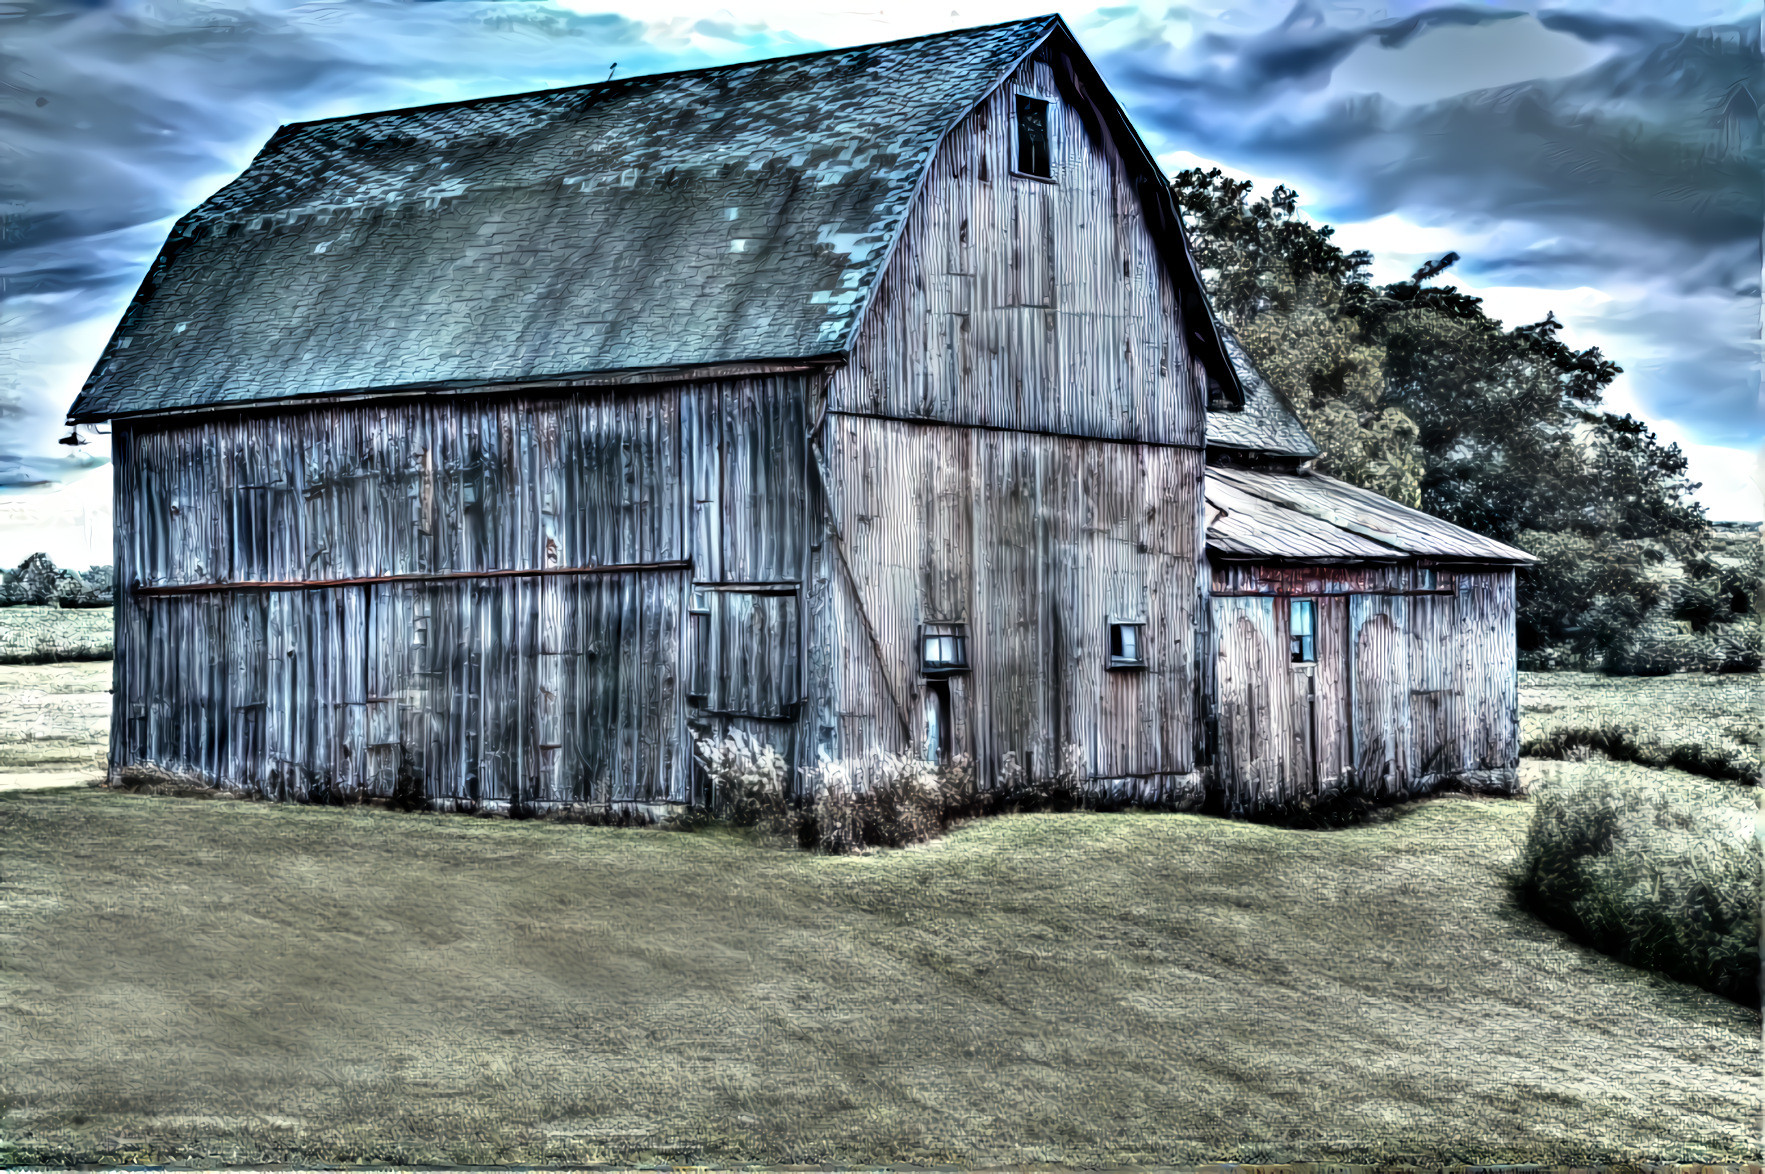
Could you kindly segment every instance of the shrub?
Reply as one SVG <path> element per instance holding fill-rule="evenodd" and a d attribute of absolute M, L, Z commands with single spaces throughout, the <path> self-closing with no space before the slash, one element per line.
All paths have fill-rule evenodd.
<path fill-rule="evenodd" d="M 1759 1005 L 1761 864 L 1754 838 L 1754 817 L 1731 789 L 1665 775 L 1624 775 L 1619 768 L 1595 763 L 1575 774 L 1549 781 L 1536 792 L 1536 806 L 1514 878 L 1520 899 L 1546 921 L 1586 944 L 1630 964 L 1657 971 L 1751 1005 Z"/>
<path fill-rule="evenodd" d="M 871 847 L 898 847 L 930 838 L 944 828 L 946 789 L 936 765 L 908 756 L 873 750 L 859 759 L 826 762 L 805 772 L 812 792 L 812 835 L 799 836 L 800 841 L 812 838 L 813 845 L 831 853 L 847 853 Z"/>
<path fill-rule="evenodd" d="M 94 567 L 83 574 L 58 568 L 46 554 L 39 552 L 29 556 L 14 569 L 0 573 L 0 605 L 52 605 L 71 608 L 111 606 L 113 599 L 113 570 L 110 566 Z"/>
<path fill-rule="evenodd" d="M 723 738 L 695 738 L 694 751 L 711 784 L 711 810 L 734 826 L 755 827 L 778 835 L 794 832 L 796 819 L 790 807 L 788 793 L 789 771 L 784 759 L 777 751 L 744 732 L 736 729 Z"/>
<path fill-rule="evenodd" d="M 1603 662 L 1604 671 L 1611 675 L 1659 676 L 1675 672 L 1715 670 L 1723 662 L 1712 637 L 1678 632 L 1665 634 L 1642 633 L 1610 651 Z"/>
<path fill-rule="evenodd" d="M 1611 721 L 1597 726 L 1561 727 L 1524 739 L 1520 751 L 1521 756 L 1584 762 L 1595 753 L 1611 758 L 1654 767 L 1670 767 L 1714 779 L 1758 784 L 1761 776 L 1760 760 L 1753 748 L 1689 743 L 1664 744 Z"/>

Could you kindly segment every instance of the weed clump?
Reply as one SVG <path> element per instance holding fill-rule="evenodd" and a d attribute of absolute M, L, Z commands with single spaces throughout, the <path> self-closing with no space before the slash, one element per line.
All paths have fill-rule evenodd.
<path fill-rule="evenodd" d="M 1750 1005 L 1759 1006 L 1761 862 L 1754 839 L 1754 815 L 1739 795 L 1720 786 L 1667 777 L 1628 777 L 1595 763 L 1576 775 L 1551 780 L 1536 793 L 1536 806 L 1518 864 L 1514 885 L 1521 900 L 1547 922 L 1586 944 L 1637 967 L 1651 969 Z"/>

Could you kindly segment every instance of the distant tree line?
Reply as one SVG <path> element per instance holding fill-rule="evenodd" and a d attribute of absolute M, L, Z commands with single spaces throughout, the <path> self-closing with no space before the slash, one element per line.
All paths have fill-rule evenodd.
<path fill-rule="evenodd" d="M 1421 267 L 1406 280 L 1378 286 L 1369 280 L 1370 253 L 1338 247 L 1331 227 L 1310 222 L 1297 211 L 1298 193 L 1282 185 L 1266 198 L 1251 199 L 1252 184 L 1191 168 L 1171 181 L 1216 310 L 1239 337 L 1252 361 L 1295 411 L 1323 450 L 1318 469 L 1527 551 L 1542 561 L 1519 575 L 1518 637 L 1523 657 L 1547 661 L 1556 656 L 1614 667 L 1646 661 L 1634 645 L 1646 617 L 1666 609 L 1704 629 L 1747 620 L 1739 667 L 1758 664 L 1756 569 L 1723 568 L 1707 557 L 1711 533 L 1679 447 L 1661 444 L 1643 421 L 1603 410 L 1602 393 L 1622 370 L 1594 348 L 1576 350 L 1561 341 L 1556 318 L 1507 329 L 1486 314 L 1479 299 L 1437 281 L 1460 257 L 1452 252 Z M 1685 581 L 1675 590 L 1661 570 L 1675 560 Z"/>
<path fill-rule="evenodd" d="M 59 568 L 42 552 L 28 557 L 15 568 L 0 573 L 0 606 L 25 605 L 52 605 L 64 607 L 98 607 L 113 605 L 114 569 L 111 565 L 95 566 L 82 573 Z"/>

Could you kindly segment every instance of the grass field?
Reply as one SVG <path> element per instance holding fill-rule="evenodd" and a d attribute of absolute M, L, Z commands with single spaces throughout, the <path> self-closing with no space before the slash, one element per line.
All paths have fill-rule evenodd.
<path fill-rule="evenodd" d="M 1572 943 L 1516 907 L 1503 876 L 1527 825 L 1527 802 L 1444 798 L 1402 808 L 1390 822 L 1312 833 L 1184 815 L 1021 816 L 976 822 L 922 848 L 851 859 L 768 849 L 731 836 L 62 791 L 0 794 L 0 1130 L 5 1160 L 575 1162 L 600 1160 L 1115 1164 L 1312 1159 L 1387 1161 L 1759 1160 L 1759 1016 L 1715 995 L 1629 968 Z"/>
<path fill-rule="evenodd" d="M 1678 758 L 1717 764 L 1723 769 L 1742 763 L 1756 780 L 1765 706 L 1765 677 L 1751 674 L 1686 674 L 1658 677 L 1613 677 L 1595 673 L 1560 672 L 1520 673 L 1522 754 L 1539 754 L 1553 738 L 1579 731 L 1617 733 L 1635 748 L 1609 747 L 1612 752 L 1657 766 Z"/>
<path fill-rule="evenodd" d="M 114 647 L 113 608 L 66 608 L 38 606 L 0 606 L 0 664 L 36 664 L 63 661 L 111 659 Z"/>
<path fill-rule="evenodd" d="M 111 666 L 110 660 L 40 665 L 0 664 L 0 792 L 22 786 L 35 787 L 50 783 L 79 783 L 103 778 L 107 754 L 110 706 Z M 0 615 L 17 609 L 0 609 Z"/>

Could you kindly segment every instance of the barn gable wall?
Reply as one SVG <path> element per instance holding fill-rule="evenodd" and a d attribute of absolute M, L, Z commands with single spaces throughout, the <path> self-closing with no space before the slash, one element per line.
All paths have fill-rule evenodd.
<path fill-rule="evenodd" d="M 1142 798 L 1189 798 L 1194 784 L 1197 612 L 1205 374 L 1192 368 L 1175 286 L 1141 208 L 1132 170 L 1078 96 L 1063 87 L 1059 48 L 1046 48 L 1023 66 L 945 138 L 880 283 L 849 365 L 831 376 L 826 420 L 816 433 L 831 522 L 810 590 L 815 706 L 806 735 L 820 753 L 850 756 L 873 744 L 925 752 L 927 696 L 948 690 L 953 752 L 971 754 L 982 783 L 995 782 L 1008 751 L 1037 775 L 1050 774 L 1076 745 L 1086 774 Z M 1017 92 L 1051 98 L 1052 182 L 1012 175 Z M 927 623 L 965 624 L 970 670 L 940 679 L 922 674 L 917 639 Z M 1110 621 L 1139 622 L 1148 651 L 1145 669 L 1109 669 Z"/>
<path fill-rule="evenodd" d="M 1190 359 L 1174 280 L 1151 232 L 1135 186 L 1136 173 L 1080 96 L 1063 90 L 1058 48 L 1049 45 L 1019 68 L 948 135 L 937 152 L 858 335 L 850 365 L 834 377 L 830 404 L 837 411 L 1070 435 L 1200 446 L 1204 443 L 1205 376 Z M 1013 175 L 1014 102 L 1018 91 L 1049 98 L 1053 182 Z"/>

